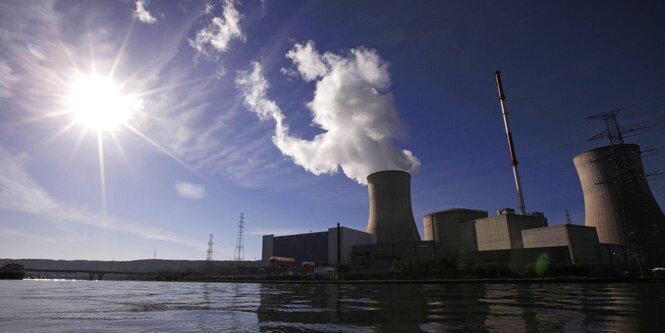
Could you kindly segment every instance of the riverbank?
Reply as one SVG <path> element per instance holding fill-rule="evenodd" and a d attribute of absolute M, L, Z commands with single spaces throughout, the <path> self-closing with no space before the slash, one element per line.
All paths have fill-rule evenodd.
<path fill-rule="evenodd" d="M 414 284 L 418 283 L 423 284 L 475 283 L 514 284 L 549 283 L 665 283 L 665 277 L 642 277 L 620 278 L 592 277 L 562 277 L 528 278 L 492 279 L 392 279 L 370 280 L 333 280 L 299 279 L 295 278 L 285 279 L 280 279 L 261 277 L 254 278 L 235 276 L 199 276 L 195 277 L 189 277 L 184 281 L 191 282 L 212 282 L 235 283 L 278 283 L 301 284 Z"/>

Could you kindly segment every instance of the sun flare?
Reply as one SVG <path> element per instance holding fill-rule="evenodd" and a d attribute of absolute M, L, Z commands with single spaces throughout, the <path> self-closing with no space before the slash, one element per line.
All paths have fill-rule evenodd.
<path fill-rule="evenodd" d="M 140 100 L 136 100 L 122 94 L 119 87 L 109 78 L 97 76 L 90 76 L 90 77 L 79 79 L 70 86 L 71 92 L 69 96 L 69 112 L 74 115 L 77 122 L 87 128 L 99 131 L 108 131 L 116 129 L 120 125 L 125 124 L 132 115 L 133 111 L 140 107 Z"/>

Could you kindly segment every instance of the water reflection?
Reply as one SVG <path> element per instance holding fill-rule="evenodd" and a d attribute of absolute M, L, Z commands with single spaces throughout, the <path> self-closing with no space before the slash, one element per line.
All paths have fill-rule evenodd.
<path fill-rule="evenodd" d="M 620 332 L 657 331 L 664 324 L 661 312 L 665 302 L 663 284 L 636 284 L 416 284 L 324 285 L 264 284 L 260 289 L 260 304 L 257 310 L 257 317 L 261 331 L 287 332 L 304 330 L 325 331 L 360 331 L 373 332 L 410 331 L 443 332 L 458 330 L 485 332 L 503 332 L 510 331 L 543 332 L 557 331 Z"/>
<path fill-rule="evenodd" d="M 449 332 L 453 331 L 498 332 L 526 331 L 531 332 L 660 332 L 665 325 L 665 283 L 581 284 L 377 284 L 260 284 L 70 281 L 33 282 L 27 281 L 0 281 L 0 331 L 98 332 L 111 331 L 210 332 L 228 331 L 233 332 L 301 332 L 306 331 L 329 332 Z"/>

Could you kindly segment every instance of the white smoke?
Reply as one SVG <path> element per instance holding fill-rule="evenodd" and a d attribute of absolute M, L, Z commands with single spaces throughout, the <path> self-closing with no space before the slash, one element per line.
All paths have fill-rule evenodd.
<path fill-rule="evenodd" d="M 302 78 L 307 81 L 317 80 L 313 100 L 306 104 L 312 113 L 314 123 L 324 131 L 308 141 L 291 136 L 288 128 L 284 123 L 284 115 L 276 103 L 266 97 L 269 85 L 262 72 L 262 66 L 254 61 L 252 71 L 239 73 L 236 83 L 242 91 L 246 107 L 257 114 L 261 120 L 272 118 L 277 122 L 273 141 L 283 154 L 291 157 L 296 164 L 317 175 L 324 173 L 335 173 L 340 166 L 346 176 L 366 185 L 366 177 L 371 173 L 384 170 L 401 170 L 413 173 L 418 171 L 421 162 L 409 151 L 397 149 L 392 142 L 394 138 L 403 135 L 402 126 L 391 96 L 386 91 L 390 83 L 388 64 L 379 57 L 374 49 L 356 48 L 343 55 L 327 52 L 322 55 L 316 50 L 313 41 L 303 44 L 297 44 L 285 55 L 292 60 Z"/>

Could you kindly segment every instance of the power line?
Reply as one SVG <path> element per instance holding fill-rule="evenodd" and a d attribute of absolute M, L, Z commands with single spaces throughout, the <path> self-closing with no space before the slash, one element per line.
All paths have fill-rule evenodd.
<path fill-rule="evenodd" d="M 572 220 L 568 209 L 565 209 L 565 214 L 566 224 L 572 224 Z"/>

